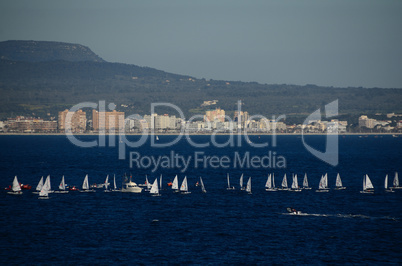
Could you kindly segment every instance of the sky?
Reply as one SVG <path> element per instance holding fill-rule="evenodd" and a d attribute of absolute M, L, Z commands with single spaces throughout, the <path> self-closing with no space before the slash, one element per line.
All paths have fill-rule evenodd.
<path fill-rule="evenodd" d="M 85 45 L 106 61 L 124 63 L 155 68 L 173 73 L 214 80 L 249 81 L 270 84 L 293 84 L 298 85 L 315 84 L 320 86 L 402 88 L 402 0 L 293 0 L 233 1 L 205 0 L 201 1 L 185 0 L 158 1 L 154 0 L 116 1 L 96 0 L 92 1 L 16 0 L 1 0 L 0 5 L 0 41 L 16 40 L 60 41 Z"/>

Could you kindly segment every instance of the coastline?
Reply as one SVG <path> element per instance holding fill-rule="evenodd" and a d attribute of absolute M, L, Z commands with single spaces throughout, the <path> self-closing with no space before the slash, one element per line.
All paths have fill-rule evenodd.
<path fill-rule="evenodd" d="M 336 134 L 326 133 L 277 133 L 257 133 L 253 132 L 253 133 L 241 134 L 235 133 L 182 133 L 185 135 L 203 136 L 222 135 L 241 135 L 260 136 L 287 135 L 291 136 L 314 135 L 333 135 L 346 136 L 350 135 L 351 136 L 355 135 L 357 136 L 374 135 L 372 136 L 379 135 L 396 135 L 402 137 L 402 133 L 383 133 L 385 132 L 379 133 L 340 133 Z M 0 133 L 0 136 L 66 136 L 66 133 Z M 172 136 L 179 136 L 183 134 L 178 133 L 148 133 L 144 135 L 156 135 L 161 136 L 165 135 Z M 90 133 L 77 133 L 71 134 L 77 136 L 97 136 L 100 134 L 94 132 Z M 125 133 L 124 136 L 140 136 L 145 134 L 139 133 Z M 119 136 L 119 134 L 104 134 L 108 136 L 111 135 Z"/>

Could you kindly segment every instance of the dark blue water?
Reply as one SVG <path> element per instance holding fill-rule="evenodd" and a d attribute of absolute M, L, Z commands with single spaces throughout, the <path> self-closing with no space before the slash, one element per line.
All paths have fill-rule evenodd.
<path fill-rule="evenodd" d="M 0 193 L 0 254 L 3 264 L 160 264 L 164 263 L 203 264 L 245 263 L 249 264 L 298 263 L 308 264 L 375 263 L 402 263 L 402 190 L 391 193 L 383 193 L 384 174 L 390 174 L 390 185 L 396 170 L 402 175 L 402 138 L 345 136 L 339 138 L 339 166 L 332 167 L 307 152 L 298 136 L 278 136 L 276 147 L 254 148 L 243 142 L 241 147 L 206 148 L 193 148 L 184 139 L 174 146 L 165 148 L 150 148 L 149 143 L 139 148 L 127 148 L 125 160 L 118 160 L 118 149 L 107 147 L 81 148 L 74 146 L 63 136 L 0 136 L 0 187 L 9 186 L 16 174 L 21 183 L 28 183 L 35 187 L 41 176 L 51 175 L 52 185 L 55 190 L 63 174 L 68 184 L 81 186 L 85 173 L 89 175 L 90 183 L 103 183 L 107 174 L 116 174 L 119 186 L 124 173 L 131 174 L 137 183 L 143 183 L 146 173 L 151 182 L 162 173 L 164 186 L 178 174 L 180 181 L 187 175 L 191 194 L 181 195 L 165 189 L 160 197 L 152 197 L 147 193 L 104 193 L 101 189 L 94 193 L 50 194 L 50 200 L 40 200 L 28 190 L 21 196 L 8 195 L 4 191 Z M 155 173 L 148 169 L 129 168 L 129 154 L 134 151 L 144 156 L 170 155 L 172 151 L 186 157 L 199 152 L 206 156 L 228 156 L 232 161 L 236 152 L 242 156 L 248 152 L 252 156 L 264 156 L 271 152 L 286 159 L 286 168 L 248 168 L 220 167 L 195 168 L 194 160 L 183 174 L 181 167 L 159 168 Z M 274 173 L 277 187 L 285 173 L 290 177 L 292 173 L 298 174 L 300 184 L 306 171 L 313 190 L 298 192 L 265 192 L 264 187 L 268 173 Z M 347 190 L 315 193 L 321 174 L 329 173 L 329 186 L 333 188 L 338 171 Z M 360 193 L 363 174 L 369 174 L 377 193 L 372 195 Z M 238 181 L 243 172 L 246 180 L 251 176 L 253 195 L 238 190 Z M 307 136 L 307 142 L 321 150 L 325 148 L 325 136 Z M 303 216 L 286 215 L 286 207 L 294 207 L 309 215 Z M 193 184 L 202 176 L 208 193 L 204 194 Z M 230 173 L 232 183 L 237 189 L 233 191 L 226 191 L 226 173 Z M 273 141 L 270 136 L 251 136 L 253 142 Z M 192 136 L 193 141 L 204 142 L 210 140 L 209 136 Z M 159 136 L 161 142 L 171 140 L 174 136 Z M 227 141 L 228 136 L 217 136 L 221 144 Z M 92 136 L 82 136 L 81 140 L 97 139 Z"/>

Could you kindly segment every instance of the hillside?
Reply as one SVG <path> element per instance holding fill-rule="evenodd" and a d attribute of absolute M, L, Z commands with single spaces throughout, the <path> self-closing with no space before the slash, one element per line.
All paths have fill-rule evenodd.
<path fill-rule="evenodd" d="M 206 107 L 200 107 L 204 100 L 218 100 L 216 107 L 220 107 L 226 110 L 229 115 L 236 109 L 238 100 L 242 100 L 244 104 L 242 108 L 252 114 L 259 114 L 269 117 L 275 115 L 286 114 L 289 119 L 302 120 L 310 113 L 334 100 L 339 99 L 339 112 L 349 117 L 364 113 L 368 114 L 394 112 L 402 114 L 402 108 L 400 104 L 402 97 L 402 89 L 380 89 L 319 87 L 314 85 L 299 86 L 295 85 L 271 85 L 252 83 L 198 79 L 191 77 L 169 73 L 151 68 L 117 63 L 110 63 L 99 60 L 78 61 L 74 60 L 78 55 L 71 53 L 71 60 L 44 60 L 53 56 L 46 56 L 32 55 L 39 60 L 17 61 L 15 57 L 11 60 L 0 60 L 0 118 L 18 115 L 56 116 L 57 112 L 81 102 L 88 101 L 97 102 L 104 99 L 107 103 L 113 102 L 118 105 L 117 109 L 130 114 L 138 113 L 142 115 L 150 113 L 150 105 L 154 102 L 168 102 L 180 106 L 187 118 L 195 114 L 202 114 Z M 168 113 L 175 114 L 172 109 L 158 109 L 157 113 Z M 52 54 L 57 54 L 55 45 L 51 48 Z M 47 54 L 44 50 L 39 54 Z M 0 54 L 4 53 L 0 48 Z"/>

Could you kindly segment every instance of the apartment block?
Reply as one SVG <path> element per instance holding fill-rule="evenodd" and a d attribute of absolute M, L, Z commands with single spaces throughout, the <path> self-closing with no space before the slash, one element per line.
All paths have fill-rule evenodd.
<path fill-rule="evenodd" d="M 86 113 L 81 110 L 79 110 L 75 112 L 70 112 L 67 109 L 63 111 L 58 113 L 58 128 L 59 132 L 65 132 L 66 128 L 70 128 L 72 133 L 81 133 L 85 131 L 86 129 L 86 124 L 87 120 L 86 117 Z M 69 113 L 70 113 L 68 121 L 66 120 L 68 112 Z"/>
<path fill-rule="evenodd" d="M 93 126 L 93 130 L 97 132 L 107 132 L 111 133 L 124 132 L 125 122 L 124 124 L 125 116 L 124 112 L 117 112 L 115 109 L 111 112 L 98 112 L 97 110 L 93 110 L 92 113 Z"/>
<path fill-rule="evenodd" d="M 8 119 L 8 132 L 12 132 L 33 133 L 53 133 L 57 132 L 57 121 L 50 121 L 44 120 L 40 118 L 35 118 L 29 117 L 19 116 L 17 117 Z"/>

